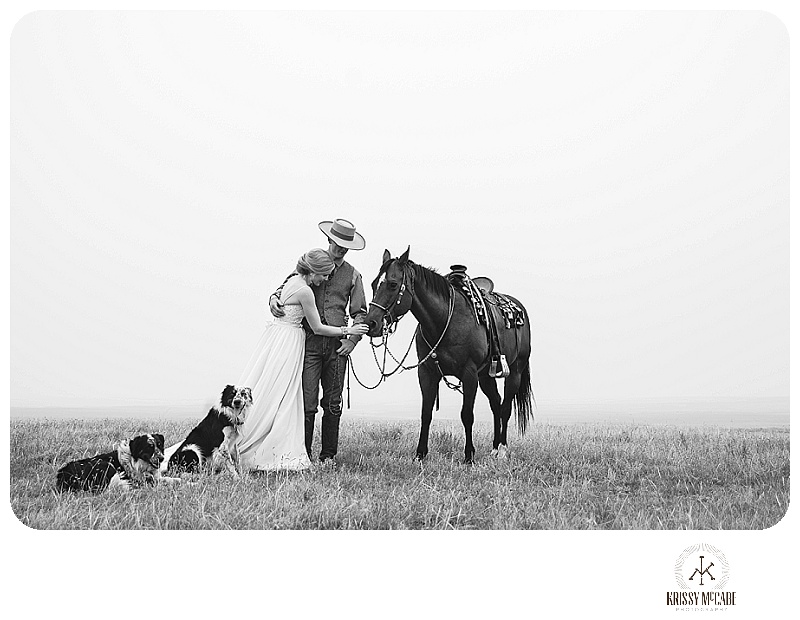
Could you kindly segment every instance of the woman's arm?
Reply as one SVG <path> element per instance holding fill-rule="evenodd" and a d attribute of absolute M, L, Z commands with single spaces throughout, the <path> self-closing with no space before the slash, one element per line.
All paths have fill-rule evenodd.
<path fill-rule="evenodd" d="M 304 287 L 295 294 L 303 309 L 305 317 L 312 331 L 317 335 L 333 337 L 339 336 L 344 337 L 348 335 L 360 335 L 366 333 L 368 327 L 364 324 L 354 325 L 350 327 L 335 327 L 322 324 L 315 302 L 313 293 L 309 287 Z"/>

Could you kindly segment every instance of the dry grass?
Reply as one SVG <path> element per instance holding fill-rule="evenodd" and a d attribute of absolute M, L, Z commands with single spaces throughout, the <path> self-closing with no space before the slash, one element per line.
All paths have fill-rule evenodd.
<path fill-rule="evenodd" d="M 488 455 L 492 435 L 488 424 L 476 424 L 477 464 L 462 465 L 463 433 L 459 422 L 433 421 L 429 458 L 422 464 L 411 459 L 417 440 L 417 422 L 369 422 L 353 418 L 343 420 L 337 467 L 316 467 L 309 472 L 254 475 L 235 481 L 225 476 L 195 478 L 197 484 L 145 489 L 128 494 L 57 494 L 53 485 L 56 470 L 66 461 L 108 450 L 115 440 L 144 432 L 163 432 L 169 445 L 186 435 L 194 421 L 100 420 L 16 420 L 11 422 L 11 508 L 22 522 L 34 529 L 651 529 L 765 529 L 777 523 L 787 511 L 789 497 L 789 428 L 771 429 L 686 428 L 636 425 L 535 425 L 524 438 L 511 436 L 511 457 L 499 461 Z"/>

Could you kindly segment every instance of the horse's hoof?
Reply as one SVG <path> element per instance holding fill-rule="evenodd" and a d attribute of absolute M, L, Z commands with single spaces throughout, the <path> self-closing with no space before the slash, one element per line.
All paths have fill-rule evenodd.
<path fill-rule="evenodd" d="M 426 458 L 427 454 L 428 453 L 417 452 L 415 455 L 413 460 L 416 461 L 421 462 Z"/>
<path fill-rule="evenodd" d="M 506 446 L 502 444 L 498 446 L 496 457 L 500 459 L 504 459 L 508 457 L 508 450 Z"/>

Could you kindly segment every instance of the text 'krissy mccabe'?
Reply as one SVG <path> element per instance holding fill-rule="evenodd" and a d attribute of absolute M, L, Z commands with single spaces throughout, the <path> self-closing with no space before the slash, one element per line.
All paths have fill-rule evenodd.
<path fill-rule="evenodd" d="M 735 605 L 735 592 L 667 592 L 667 605 L 686 606 L 731 606 Z"/>

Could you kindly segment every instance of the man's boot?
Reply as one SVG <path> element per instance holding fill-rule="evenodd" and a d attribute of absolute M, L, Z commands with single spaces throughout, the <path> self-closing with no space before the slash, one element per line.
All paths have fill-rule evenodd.
<path fill-rule="evenodd" d="M 306 449 L 309 459 L 313 458 L 312 457 L 312 448 L 314 431 L 315 421 L 315 416 L 313 415 L 310 416 L 306 415 L 305 418 L 305 445 Z"/>
<path fill-rule="evenodd" d="M 321 446 L 320 461 L 324 461 L 332 458 L 337 454 L 340 417 L 331 415 L 323 415 L 322 419 L 321 440 Z"/>

